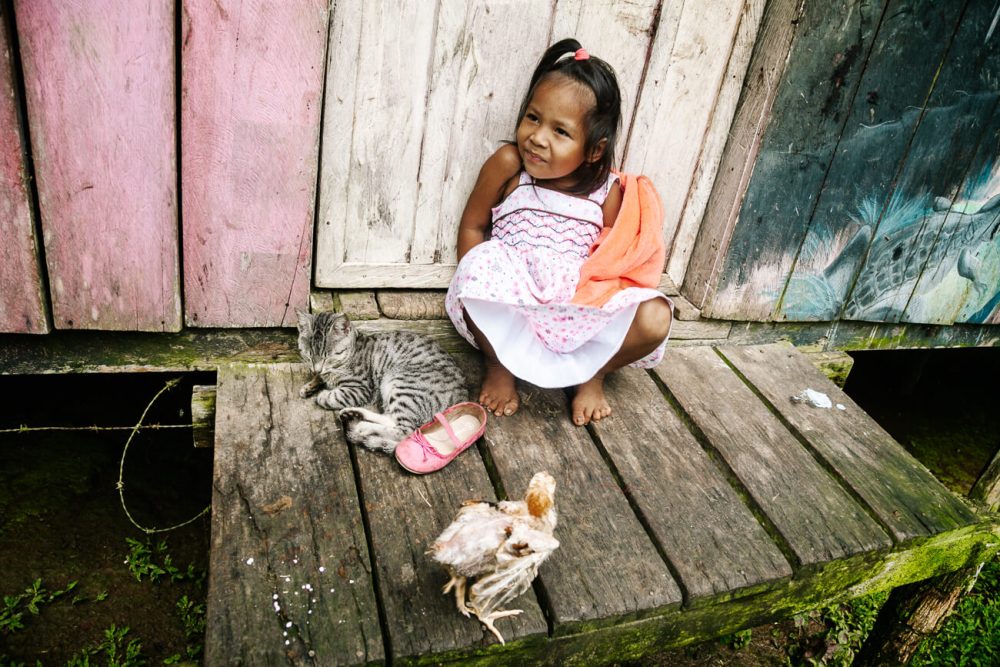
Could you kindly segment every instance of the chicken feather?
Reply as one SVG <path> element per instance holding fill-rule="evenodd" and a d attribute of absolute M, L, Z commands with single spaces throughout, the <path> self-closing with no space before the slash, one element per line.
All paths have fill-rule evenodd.
<path fill-rule="evenodd" d="M 433 543 L 428 553 L 446 568 L 451 577 L 443 590 L 448 593 L 454 590 L 457 609 L 467 616 L 472 612 L 503 643 L 504 639 L 494 626 L 494 620 L 507 616 L 519 614 L 522 610 L 500 610 L 502 606 L 524 593 L 537 575 L 539 567 L 560 544 L 552 535 L 558 519 L 554 503 L 555 481 L 548 473 L 541 472 L 532 477 L 524 500 L 493 503 L 485 501 L 466 501 L 452 522 Z M 475 577 L 476 581 L 468 593 L 468 605 L 466 601 L 466 580 Z"/>

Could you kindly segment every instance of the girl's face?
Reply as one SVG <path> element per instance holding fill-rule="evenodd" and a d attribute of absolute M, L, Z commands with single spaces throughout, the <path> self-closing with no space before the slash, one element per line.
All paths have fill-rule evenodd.
<path fill-rule="evenodd" d="M 575 179 L 571 176 L 585 160 L 586 115 L 595 103 L 593 93 L 585 86 L 567 77 L 557 74 L 542 79 L 537 86 L 517 129 L 516 136 L 517 145 L 525 170 L 535 179 L 551 181 L 550 186 L 559 189 L 573 187 Z M 600 148 L 590 157 L 591 161 L 600 157 Z"/>

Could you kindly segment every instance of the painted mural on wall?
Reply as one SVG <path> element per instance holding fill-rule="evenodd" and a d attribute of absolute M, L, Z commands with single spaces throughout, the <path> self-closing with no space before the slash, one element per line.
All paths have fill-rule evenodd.
<path fill-rule="evenodd" d="M 719 207 L 716 219 L 732 229 L 724 247 L 722 261 L 706 251 L 686 288 L 695 295 L 707 294 L 700 305 L 705 316 L 729 320 L 827 322 L 841 319 L 891 323 L 1000 323 L 999 201 L 990 201 L 1000 189 L 1000 41 L 1000 7 L 995 3 L 944 3 L 931 0 L 885 0 L 877 3 L 847 2 L 838 11 L 823 3 L 807 3 L 746 188 L 736 210 Z"/>
<path fill-rule="evenodd" d="M 748 214 L 746 222 L 755 223 L 764 249 L 755 263 L 746 265 L 720 291 L 721 300 L 728 303 L 762 304 L 777 320 L 796 321 L 848 320 L 948 324 L 957 322 L 1000 324 L 1000 119 L 996 118 L 997 94 L 964 96 L 957 104 L 927 110 L 921 124 L 924 131 L 915 141 L 902 174 L 896 179 L 897 162 L 879 160 L 880 156 L 899 146 L 916 124 L 920 109 L 910 109 L 897 121 L 860 129 L 840 143 L 839 152 L 857 169 L 854 182 L 827 183 L 814 217 L 798 248 L 782 247 L 775 234 L 766 232 L 768 216 L 755 211 Z M 804 219 L 811 205 L 801 191 L 791 190 L 798 198 L 783 203 L 772 215 Z M 763 154 L 760 159 L 775 162 L 769 174 L 795 169 L 797 164 L 781 154 Z"/>
<path fill-rule="evenodd" d="M 946 320 L 975 323 L 997 322 L 1000 309 L 1000 169 L 993 167 L 971 181 L 963 193 L 955 199 L 927 194 L 907 198 L 897 190 L 885 210 L 875 197 L 863 197 L 848 217 L 843 230 L 834 236 L 828 233 L 814 236 L 817 249 L 803 249 L 803 255 L 828 257 L 828 263 L 819 271 L 795 275 L 789 282 L 783 302 L 783 312 L 788 320 L 815 319 L 841 309 L 840 295 L 850 293 L 843 310 L 844 319 L 875 321 L 897 321 L 901 319 L 918 322 Z"/>

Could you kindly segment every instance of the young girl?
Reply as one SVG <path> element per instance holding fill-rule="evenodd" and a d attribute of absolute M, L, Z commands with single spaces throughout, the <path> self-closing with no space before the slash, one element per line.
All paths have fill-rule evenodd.
<path fill-rule="evenodd" d="M 541 387 L 576 387 L 572 402 L 572 421 L 579 426 L 607 417 L 612 412 L 603 392 L 604 375 L 627 364 L 648 368 L 660 362 L 672 319 L 672 303 L 651 286 L 619 289 L 599 307 L 574 303 L 582 268 L 601 232 L 615 224 L 624 198 L 618 175 L 611 173 L 621 113 L 620 92 L 613 69 L 601 59 L 589 56 L 576 40 L 566 39 L 551 46 L 540 59 L 519 112 L 515 141 L 502 146 L 484 163 L 461 218 L 457 247 L 459 263 L 447 295 L 446 308 L 458 331 L 484 353 L 486 370 L 478 401 L 497 416 L 514 414 L 520 404 L 514 376 Z M 662 240 L 655 234 L 661 249 L 656 275 L 662 270 Z"/>

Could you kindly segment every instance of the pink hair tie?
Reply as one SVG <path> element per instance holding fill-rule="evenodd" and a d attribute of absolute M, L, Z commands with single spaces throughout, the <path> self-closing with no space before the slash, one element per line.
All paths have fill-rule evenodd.
<path fill-rule="evenodd" d="M 575 52 L 574 56 L 574 60 L 580 61 L 583 60 L 587 60 L 591 57 L 585 49 L 581 48 Z"/>

